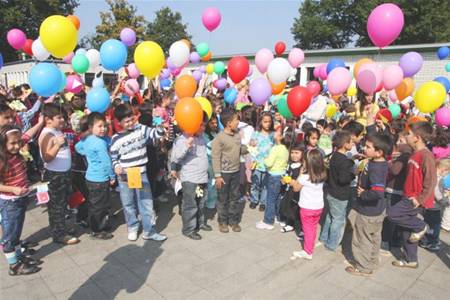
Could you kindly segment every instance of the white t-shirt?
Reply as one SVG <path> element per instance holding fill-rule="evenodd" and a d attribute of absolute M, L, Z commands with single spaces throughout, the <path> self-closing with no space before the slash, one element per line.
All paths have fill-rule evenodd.
<path fill-rule="evenodd" d="M 66 142 L 66 145 L 63 145 L 59 150 L 56 156 L 52 161 L 48 162 L 44 162 L 44 167 L 50 171 L 59 172 L 66 172 L 70 170 L 71 166 L 71 152 L 69 146 Z M 42 149 L 41 144 L 44 138 L 48 133 L 56 137 L 59 136 L 64 135 L 60 130 L 44 127 L 40 135 L 39 139 L 39 143 L 40 149 Z M 41 158 L 43 158 L 42 152 L 40 150 Z"/>
<path fill-rule="evenodd" d="M 297 180 L 303 187 L 300 192 L 300 198 L 298 203 L 301 208 L 309 209 L 313 210 L 322 209 L 324 206 L 323 191 L 323 182 L 316 184 L 311 183 L 309 179 L 309 174 L 301 174 Z"/>

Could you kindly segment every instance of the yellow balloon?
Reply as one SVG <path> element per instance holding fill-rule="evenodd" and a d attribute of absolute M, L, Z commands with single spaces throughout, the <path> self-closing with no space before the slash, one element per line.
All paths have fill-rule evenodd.
<path fill-rule="evenodd" d="M 206 67 L 206 71 L 208 74 L 212 74 L 214 71 L 214 65 L 211 63 L 209 63 Z"/>
<path fill-rule="evenodd" d="M 347 93 L 348 96 L 351 97 L 355 96 L 357 93 L 357 88 L 353 86 L 352 86 L 348 88 Z"/>
<path fill-rule="evenodd" d="M 144 41 L 139 44 L 136 48 L 134 54 L 134 61 L 139 71 L 147 77 L 151 79 L 157 76 L 160 72 L 163 67 L 165 62 L 165 58 L 164 53 L 160 45 L 152 41 Z"/>
<path fill-rule="evenodd" d="M 328 104 L 326 108 L 326 113 L 325 111 L 326 117 L 331 118 L 336 114 L 337 110 L 337 109 L 336 105 L 332 104 Z"/>
<path fill-rule="evenodd" d="M 446 91 L 444 86 L 440 83 L 433 81 L 429 81 L 420 86 L 416 93 L 415 92 L 414 99 L 415 105 L 419 110 L 420 112 L 425 113 L 431 113 L 435 111 L 445 102 L 446 96 Z"/>
<path fill-rule="evenodd" d="M 199 102 L 201 106 L 203 111 L 207 114 L 209 120 L 211 118 L 212 114 L 212 106 L 209 100 L 203 97 L 196 97 L 195 100 Z"/>
<path fill-rule="evenodd" d="M 40 27 L 39 32 L 40 39 L 43 45 L 54 57 L 59 58 L 64 58 L 68 54 L 74 50 L 77 44 L 78 40 L 78 34 L 77 30 L 75 26 L 70 20 L 63 16 L 58 15 L 54 15 L 45 19 L 42 23 Z"/>

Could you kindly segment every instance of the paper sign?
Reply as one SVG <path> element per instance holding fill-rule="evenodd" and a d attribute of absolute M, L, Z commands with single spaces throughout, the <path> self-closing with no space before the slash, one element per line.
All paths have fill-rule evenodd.
<path fill-rule="evenodd" d="M 37 199 L 37 205 L 40 205 L 45 204 L 49 202 L 49 197 L 48 192 L 38 192 L 36 193 Z"/>
<path fill-rule="evenodd" d="M 127 180 L 129 189 L 130 188 L 135 188 L 139 189 L 142 188 L 142 184 L 141 169 L 140 167 L 135 167 L 133 168 L 129 168 L 126 170 L 127 174 Z"/>

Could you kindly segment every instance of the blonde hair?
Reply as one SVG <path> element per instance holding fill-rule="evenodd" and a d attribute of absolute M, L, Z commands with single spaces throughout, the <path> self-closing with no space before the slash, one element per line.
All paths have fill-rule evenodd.
<path fill-rule="evenodd" d="M 450 159 L 448 158 L 443 159 L 437 160 L 436 164 L 436 168 L 442 169 L 449 173 L 450 169 Z"/>
<path fill-rule="evenodd" d="M 244 80 L 237 84 L 236 87 L 239 91 L 240 90 L 244 88 L 249 86 L 249 81 L 248 79 L 244 79 Z"/>

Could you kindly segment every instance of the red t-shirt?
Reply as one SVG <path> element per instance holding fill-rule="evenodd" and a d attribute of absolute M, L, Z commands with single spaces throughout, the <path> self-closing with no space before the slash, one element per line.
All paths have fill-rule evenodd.
<path fill-rule="evenodd" d="M 14 155 L 7 155 L 7 169 L 6 173 L 1 176 L 0 180 L 4 186 L 22 187 L 28 187 L 29 183 L 27 175 L 27 170 L 25 162 L 20 154 Z M 5 195 L 9 197 L 16 196 L 15 194 L 2 192 L 1 195 Z"/>

